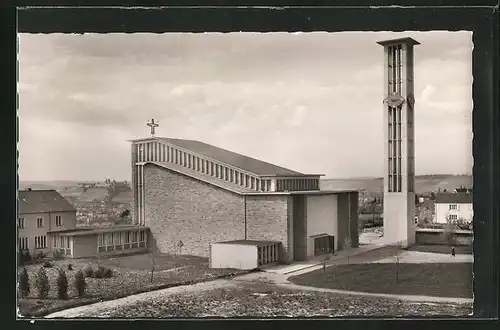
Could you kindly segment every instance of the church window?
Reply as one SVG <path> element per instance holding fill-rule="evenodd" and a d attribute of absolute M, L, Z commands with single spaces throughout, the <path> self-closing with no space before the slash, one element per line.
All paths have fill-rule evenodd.
<path fill-rule="evenodd" d="M 132 234 L 132 242 L 138 242 L 138 235 L 137 231 L 133 231 Z"/>
<path fill-rule="evenodd" d="M 43 228 L 43 217 L 38 217 L 37 220 L 37 228 Z"/>

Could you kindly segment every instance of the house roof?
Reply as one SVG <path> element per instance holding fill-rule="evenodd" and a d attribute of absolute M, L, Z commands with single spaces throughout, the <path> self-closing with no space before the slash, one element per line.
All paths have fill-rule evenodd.
<path fill-rule="evenodd" d="M 55 190 L 26 190 L 22 190 L 18 192 L 19 198 L 19 214 L 36 213 L 62 212 L 71 211 L 76 211 L 75 207 L 72 205 Z"/>
<path fill-rule="evenodd" d="M 295 171 L 269 163 L 224 149 L 198 141 L 160 137 L 155 137 L 155 139 L 186 149 L 198 154 L 224 163 L 258 175 L 294 176 L 300 176 L 305 174 Z M 134 140 L 133 142 L 142 140 Z"/>
<path fill-rule="evenodd" d="M 472 204 L 473 202 L 473 194 L 469 193 L 437 193 L 436 196 L 435 203 L 448 204 L 454 204 L 452 203 L 461 204 L 468 203 Z"/>

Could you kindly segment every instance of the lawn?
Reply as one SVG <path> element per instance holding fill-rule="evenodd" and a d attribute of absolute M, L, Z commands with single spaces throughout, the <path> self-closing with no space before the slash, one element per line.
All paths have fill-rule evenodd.
<path fill-rule="evenodd" d="M 372 263 L 370 264 L 347 264 L 328 267 L 325 273 L 321 270 L 290 277 L 290 281 L 296 284 L 308 286 L 352 291 L 408 295 L 422 295 L 444 297 L 472 298 L 472 287 L 473 275 L 471 263 L 435 263 L 421 264 L 399 263 L 399 280 L 396 276 L 396 263 Z"/>
<path fill-rule="evenodd" d="M 415 245 L 408 248 L 406 249 L 409 251 L 427 252 L 434 253 L 438 253 L 447 254 L 451 255 L 451 247 L 446 245 Z M 455 253 L 458 254 L 466 254 L 471 255 L 473 254 L 472 247 L 473 246 L 455 246 Z"/>
<path fill-rule="evenodd" d="M 41 300 L 36 297 L 37 291 L 35 287 L 36 273 L 42 265 L 25 265 L 29 275 L 31 292 L 29 297 L 19 300 L 20 315 L 31 316 L 42 316 L 60 310 L 101 301 L 114 299 L 142 292 L 168 287 L 187 284 L 245 273 L 244 271 L 229 269 L 210 269 L 207 258 L 188 256 L 174 256 L 156 253 L 151 253 L 96 259 L 57 260 L 53 262 L 54 266 L 50 268 L 45 268 L 50 284 L 49 298 Z M 87 288 L 85 298 L 78 298 L 73 285 L 75 272 L 89 264 L 96 268 L 98 264 L 110 268 L 114 275 L 110 278 L 86 278 Z M 59 267 L 64 269 L 68 278 L 69 286 L 69 300 L 64 300 L 57 299 L 57 289 L 56 282 Z M 153 277 L 150 276 L 154 259 L 154 268 Z M 74 270 L 68 270 L 68 264 L 72 264 Z M 20 272 L 22 267 L 18 267 Z"/>
<path fill-rule="evenodd" d="M 435 316 L 443 315 L 450 316 L 465 316 L 472 312 L 472 304 L 434 304 L 409 302 L 392 299 L 384 299 L 344 295 L 322 292 L 316 292 L 284 288 L 268 283 L 255 283 L 243 282 L 235 285 L 209 290 L 194 292 L 187 292 L 164 296 L 153 297 L 147 300 L 124 306 L 101 309 L 97 312 L 89 311 L 79 316 L 86 318 L 98 317 L 115 318 L 144 318 L 231 317 L 302 317 L 325 316 L 329 317 L 356 316 Z"/>

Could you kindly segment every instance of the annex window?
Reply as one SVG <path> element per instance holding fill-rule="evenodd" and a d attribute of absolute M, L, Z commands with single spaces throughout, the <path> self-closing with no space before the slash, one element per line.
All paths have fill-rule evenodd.
<path fill-rule="evenodd" d="M 452 215 L 449 215 L 449 220 L 458 220 L 458 215 L 454 214 L 450 214 Z"/>
<path fill-rule="evenodd" d="M 25 227 L 25 218 L 21 217 L 19 218 L 18 219 L 18 228 L 20 229 L 24 229 Z"/>
<path fill-rule="evenodd" d="M 124 235 L 124 243 L 130 243 L 130 232 L 125 232 Z"/>
<path fill-rule="evenodd" d="M 458 206 L 457 208 L 457 204 L 450 204 L 449 206 L 449 210 L 457 210 Z"/>
<path fill-rule="evenodd" d="M 37 228 L 43 228 L 43 219 L 42 217 L 38 217 L 37 220 Z"/>
<path fill-rule="evenodd" d="M 19 249 L 21 250 L 25 250 L 29 249 L 28 242 L 28 237 L 19 237 L 18 241 Z"/>
<path fill-rule="evenodd" d="M 56 226 L 62 226 L 62 216 L 58 215 L 56 215 L 55 218 L 55 222 Z"/>
<path fill-rule="evenodd" d="M 43 249 L 47 248 L 46 240 L 46 236 L 36 236 L 35 239 L 35 248 L 38 249 Z"/>

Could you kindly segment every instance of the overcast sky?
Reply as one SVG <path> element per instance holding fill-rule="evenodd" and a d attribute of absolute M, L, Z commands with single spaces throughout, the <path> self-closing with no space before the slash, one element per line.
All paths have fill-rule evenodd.
<path fill-rule="evenodd" d="M 19 175 L 21 180 L 101 180 L 107 177 L 130 180 L 130 139 L 149 136 L 147 121 L 154 117 L 160 123 L 157 136 L 198 140 L 302 172 L 321 173 L 333 178 L 383 176 L 383 49 L 375 41 L 409 35 L 421 42 L 415 53 L 416 174 L 470 174 L 472 169 L 472 32 L 380 33 L 344 33 L 290 33 L 124 34 L 49 35 L 20 34 L 19 75 Z"/>

